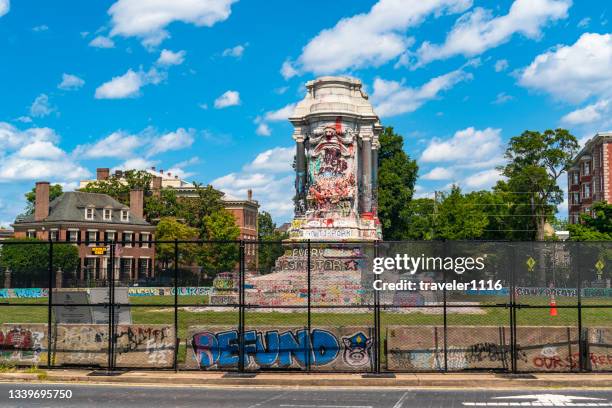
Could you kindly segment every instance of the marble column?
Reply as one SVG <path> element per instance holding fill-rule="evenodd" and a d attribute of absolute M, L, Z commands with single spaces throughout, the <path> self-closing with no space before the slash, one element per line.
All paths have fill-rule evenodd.
<path fill-rule="evenodd" d="M 371 136 L 362 136 L 362 151 L 363 157 L 362 161 L 363 165 L 362 172 L 363 198 L 363 212 L 370 212 L 372 208 L 372 202 L 371 198 L 372 188 L 372 155 Z"/>
<path fill-rule="evenodd" d="M 296 194 L 296 215 L 303 215 L 305 210 L 306 188 L 306 169 L 305 152 L 304 137 L 301 135 L 295 135 L 296 145 Z"/>
<path fill-rule="evenodd" d="M 372 173 L 371 171 L 372 177 L 372 209 L 377 211 L 378 207 L 378 198 L 377 194 L 378 190 L 378 147 L 374 144 L 372 148 Z"/>

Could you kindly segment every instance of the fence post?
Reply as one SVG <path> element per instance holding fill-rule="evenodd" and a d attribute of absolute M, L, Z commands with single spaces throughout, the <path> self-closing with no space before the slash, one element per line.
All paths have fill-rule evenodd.
<path fill-rule="evenodd" d="M 107 371 L 112 371 L 113 367 L 113 335 L 114 305 L 114 272 L 115 250 L 114 239 L 110 244 L 109 271 L 107 271 L 108 289 L 109 290 L 108 297 L 108 306 L 109 310 L 108 323 L 108 340 Z"/>
<path fill-rule="evenodd" d="M 245 299 L 244 295 L 245 289 L 244 285 L 245 285 L 244 275 L 245 271 L 245 256 L 244 252 L 245 250 L 244 241 L 240 239 L 239 246 L 239 372 L 245 372 L 244 355 L 244 343 L 245 309 Z"/>
<path fill-rule="evenodd" d="M 448 362 L 447 331 L 447 292 L 446 288 L 447 276 L 446 270 L 447 269 L 443 268 L 443 281 L 444 285 L 443 294 L 443 328 L 444 360 L 444 371 L 447 372 L 448 370 Z M 444 241 L 443 246 L 443 252 L 448 254 L 452 259 L 452 253 L 448 250 L 448 246 L 447 241 Z"/>
<path fill-rule="evenodd" d="M 309 238 L 307 241 L 307 331 L 308 335 L 307 338 L 310 339 L 311 337 L 311 275 L 311 241 Z M 307 371 L 311 371 L 311 346 L 309 341 L 305 341 L 306 353 L 306 367 Z"/>
<path fill-rule="evenodd" d="M 583 331 L 582 324 L 582 301 L 581 297 L 582 279 L 582 268 L 583 262 L 579 261 L 578 264 L 577 289 L 577 293 L 578 323 L 578 336 L 579 358 L 579 371 L 581 372 L 586 370 L 587 368 L 585 364 L 587 360 L 585 360 L 585 348 L 583 343 L 584 341 L 582 331 Z"/>
<path fill-rule="evenodd" d="M 48 241 L 48 258 L 48 286 L 49 290 L 48 299 L 48 310 L 47 351 L 47 368 L 51 368 L 52 364 L 52 317 L 53 293 L 53 286 L 54 281 L 53 276 L 53 241 L 49 232 Z"/>
<path fill-rule="evenodd" d="M 173 366 L 176 373 L 178 370 L 178 349 L 180 340 L 178 336 L 178 261 L 179 257 L 178 246 L 178 241 L 179 240 L 175 239 L 174 246 L 174 320 L 175 340 L 174 361 Z"/>
<path fill-rule="evenodd" d="M 512 262 L 510 280 L 510 320 L 511 349 L 511 370 L 513 374 L 517 374 L 517 354 L 518 352 L 516 342 L 516 329 L 517 325 L 516 318 L 516 268 L 518 257 L 518 253 L 516 244 L 512 244 L 511 248 L 512 250 Z"/>
<path fill-rule="evenodd" d="M 381 360 L 380 356 L 381 352 L 381 346 L 380 342 L 381 338 L 380 315 L 380 295 L 378 290 L 374 290 L 374 330 L 375 340 L 374 344 L 375 348 L 375 373 L 380 375 L 381 371 Z M 379 240 L 377 239 L 374 243 L 374 258 L 377 258 L 379 255 Z"/>

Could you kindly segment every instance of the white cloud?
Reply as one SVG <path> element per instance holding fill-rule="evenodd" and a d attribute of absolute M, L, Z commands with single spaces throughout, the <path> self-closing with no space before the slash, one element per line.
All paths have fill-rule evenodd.
<path fill-rule="evenodd" d="M 140 89 L 144 86 L 150 84 L 157 85 L 166 78 L 167 74 L 165 71 L 159 71 L 152 67 L 148 72 L 140 71 L 136 72 L 130 69 L 124 74 L 120 76 L 114 77 L 109 81 L 101 85 L 95 90 L 95 99 L 115 99 L 132 98 L 140 96 Z"/>
<path fill-rule="evenodd" d="M 256 129 L 256 134 L 262 136 L 270 136 L 271 134 L 271 130 L 268 124 L 264 122 L 260 122 L 262 123 L 259 123 Z"/>
<path fill-rule="evenodd" d="M 417 0 L 404 1 L 400 0 L 379 0 L 368 12 L 342 19 L 332 28 L 323 30 L 305 46 L 295 64 L 287 62 L 283 65 L 282 72 L 285 78 L 295 75 L 298 71 L 319 74 L 332 73 L 349 69 L 356 69 L 371 66 L 378 67 L 402 55 L 413 42 L 412 38 L 406 36 L 406 29 L 419 25 L 429 14 L 441 15 L 441 14 L 462 12 L 471 6 L 472 0 L 431 0 L 427 1 Z"/>
<path fill-rule="evenodd" d="M 506 42 L 516 33 L 521 34 L 528 38 L 537 39 L 541 36 L 541 29 L 550 22 L 568 17 L 567 11 L 571 5 L 571 0 L 515 0 L 507 15 L 493 17 L 491 11 L 479 7 L 461 16 L 447 35 L 444 43 L 440 45 L 424 42 L 417 52 L 419 66 L 435 60 L 444 59 L 457 55 L 463 55 L 467 57 L 478 55 L 490 49 Z"/>
<path fill-rule="evenodd" d="M 0 122 L 0 156 L 4 156 L 0 162 L 0 183 L 6 183 L 20 181 L 45 179 L 52 180 L 75 180 L 90 175 L 88 171 L 76 162 L 57 146 L 59 139 L 58 135 L 50 128 L 30 128 L 22 131 L 5 122 Z"/>
<path fill-rule="evenodd" d="M 17 151 L 17 155 L 22 158 L 31 159 L 45 159 L 56 160 L 62 158 L 65 154 L 62 150 L 49 141 L 34 141 L 22 147 Z"/>
<path fill-rule="evenodd" d="M 454 174 L 452 171 L 446 168 L 442 167 L 435 167 L 427 173 L 421 177 L 422 179 L 427 180 L 448 180 L 453 178 Z"/>
<path fill-rule="evenodd" d="M 470 189 L 486 189 L 490 188 L 503 178 L 498 169 L 489 169 L 474 174 L 466 177 L 464 181 L 459 184 Z"/>
<path fill-rule="evenodd" d="M 474 162 L 488 160 L 492 157 L 500 156 L 503 151 L 501 136 L 501 129 L 487 128 L 483 130 L 477 130 L 473 126 L 456 132 L 452 138 L 445 140 L 435 138 L 429 144 L 420 157 L 420 161 L 425 162 L 454 162 L 463 161 Z"/>
<path fill-rule="evenodd" d="M 459 82 L 466 81 L 472 79 L 472 74 L 461 70 L 456 70 L 449 73 L 433 78 L 418 88 L 405 87 L 401 82 L 376 78 L 373 86 L 374 90 L 371 100 L 375 106 L 375 110 L 380 117 L 387 116 L 391 116 L 414 111 L 428 101 L 437 97 L 440 92 L 450 89 Z"/>
<path fill-rule="evenodd" d="M 214 101 L 215 108 L 220 109 L 232 106 L 234 106 L 241 104 L 239 92 L 230 90 L 225 92 Z"/>
<path fill-rule="evenodd" d="M 168 151 L 181 150 L 191 146 L 194 141 L 193 130 L 186 130 L 182 128 L 179 128 L 175 131 L 160 135 L 152 134 L 152 140 L 147 140 L 150 147 L 147 153 L 147 157 Z"/>
<path fill-rule="evenodd" d="M 504 92 L 501 92 L 497 94 L 496 99 L 491 103 L 496 104 L 503 104 L 514 99 L 513 96 L 509 95 Z"/>
<path fill-rule="evenodd" d="M 116 166 L 112 168 L 112 171 L 119 170 L 144 170 L 149 169 L 153 166 L 157 164 L 157 162 L 139 157 L 134 157 L 136 158 L 131 158 Z"/>
<path fill-rule="evenodd" d="M 157 62 L 158 65 L 167 66 L 174 65 L 178 65 L 183 64 L 186 52 L 182 50 L 177 52 L 174 52 L 170 50 L 164 49 L 161 52 Z"/>
<path fill-rule="evenodd" d="M 73 157 L 94 158 L 117 158 L 131 160 L 133 161 L 138 158 L 143 158 L 142 163 L 149 162 L 148 158 L 164 152 L 184 149 L 191 146 L 194 141 L 194 131 L 180 128 L 174 131 L 161 134 L 152 127 L 148 127 L 138 134 L 133 134 L 120 130 L 114 132 L 95 143 L 80 145 L 76 147 L 73 153 Z M 148 159 L 144 160 L 143 156 Z"/>
<path fill-rule="evenodd" d="M 0 17 L 1 17 L 9 12 L 10 8 L 10 0 L 0 0 Z"/>
<path fill-rule="evenodd" d="M 110 38 L 105 36 L 99 35 L 93 39 L 89 42 L 89 46 L 97 48 L 114 48 L 115 44 L 113 40 Z"/>
<path fill-rule="evenodd" d="M 217 23 L 225 20 L 231 15 L 231 4 L 238 0 L 181 0 L 165 1 L 117 0 L 108 11 L 111 16 L 112 27 L 111 36 L 120 35 L 126 37 L 136 36 L 142 40 L 143 45 L 149 47 L 158 45 L 169 36 L 166 27 L 176 21 L 193 24 L 199 27 L 203 26 L 210 27 Z"/>
<path fill-rule="evenodd" d="M 34 117 L 43 117 L 47 116 L 52 113 L 55 109 L 50 103 L 47 94 L 41 94 L 36 97 L 30 108 L 30 115 Z"/>
<path fill-rule="evenodd" d="M 262 210 L 269 211 L 278 221 L 287 221 L 293 213 L 294 175 L 291 165 L 294 155 L 294 148 L 288 147 L 276 147 L 258 154 L 253 161 L 244 165 L 241 172 L 234 172 L 213 180 L 211 184 L 225 193 L 230 197 L 239 198 L 246 198 L 248 188 L 252 189 L 254 198 L 260 202 Z"/>
<path fill-rule="evenodd" d="M 283 78 L 288 79 L 299 74 L 298 70 L 294 68 L 293 64 L 289 61 L 285 61 L 282 65 L 280 71 Z"/>
<path fill-rule="evenodd" d="M 136 150 L 143 146 L 146 142 L 140 136 L 127 133 L 120 130 L 113 133 L 93 144 L 81 145 L 77 146 L 73 155 L 76 157 L 93 158 L 128 158 L 136 154 Z"/>
<path fill-rule="evenodd" d="M 84 85 L 85 81 L 77 76 L 70 74 L 63 73 L 61 82 L 58 86 L 59 89 L 68 90 L 75 90 L 80 88 Z"/>
<path fill-rule="evenodd" d="M 581 19 L 577 25 L 578 28 L 587 28 L 589 25 L 591 21 L 591 18 L 589 17 L 585 17 Z"/>
<path fill-rule="evenodd" d="M 238 58 L 242 57 L 243 54 L 248 44 L 247 44 L 242 45 L 240 44 L 233 47 L 225 49 L 222 53 L 223 58 L 224 57 L 231 57 Z"/>
<path fill-rule="evenodd" d="M 15 120 L 22 123 L 31 123 L 32 121 L 32 119 L 28 116 L 21 116 L 15 119 Z"/>
<path fill-rule="evenodd" d="M 605 99 L 573 111 L 562 117 L 561 122 L 572 125 L 581 125 L 596 122 L 602 119 L 604 115 L 611 113 L 612 105 L 608 99 Z"/>
<path fill-rule="evenodd" d="M 41 25 L 35 26 L 31 29 L 35 32 L 43 32 L 48 30 L 50 28 L 46 25 L 45 24 Z"/>
<path fill-rule="evenodd" d="M 612 38 L 612 34 L 583 33 L 573 45 L 560 45 L 536 57 L 531 64 L 522 71 L 519 82 L 522 86 L 547 92 L 557 98 L 575 103 L 581 102 L 592 96 L 612 96 Z"/>
<path fill-rule="evenodd" d="M 264 119 L 268 121 L 286 121 L 293 113 L 296 107 L 296 103 L 291 103 L 277 110 L 273 111 L 269 111 L 264 115 Z"/>
<path fill-rule="evenodd" d="M 496 61 L 494 68 L 496 72 L 500 72 L 505 70 L 508 68 L 509 64 L 507 60 L 506 59 L 503 59 Z"/>
<path fill-rule="evenodd" d="M 288 172 L 292 171 L 292 164 L 295 153 L 295 149 L 291 147 L 275 147 L 258 154 L 255 159 L 244 167 L 245 170 L 259 172 L 263 171 L 278 172 Z"/>

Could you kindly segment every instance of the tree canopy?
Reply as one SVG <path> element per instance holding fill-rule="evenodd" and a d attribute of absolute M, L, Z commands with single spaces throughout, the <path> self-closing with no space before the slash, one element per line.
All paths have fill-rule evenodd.
<path fill-rule="evenodd" d="M 395 133 L 392 127 L 386 127 L 379 137 L 380 146 L 378 156 L 378 215 L 382 225 L 383 235 L 384 240 L 396 240 L 405 239 L 409 234 L 408 220 L 409 216 L 409 204 L 412 198 L 418 170 L 417 162 L 411 159 L 403 149 L 403 137 Z"/>

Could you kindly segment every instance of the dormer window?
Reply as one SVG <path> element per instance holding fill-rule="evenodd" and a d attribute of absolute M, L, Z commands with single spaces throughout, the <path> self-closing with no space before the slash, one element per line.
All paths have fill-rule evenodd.
<path fill-rule="evenodd" d="M 106 208 L 103 211 L 103 218 L 105 221 L 109 221 L 112 220 L 112 209 Z"/>
<path fill-rule="evenodd" d="M 129 214 L 128 210 L 121 210 L 121 221 L 127 222 L 128 220 L 129 222 Z"/>
<path fill-rule="evenodd" d="M 93 220 L 94 218 L 94 210 L 96 210 L 92 207 L 87 207 L 85 210 L 85 219 L 88 220 Z"/>

